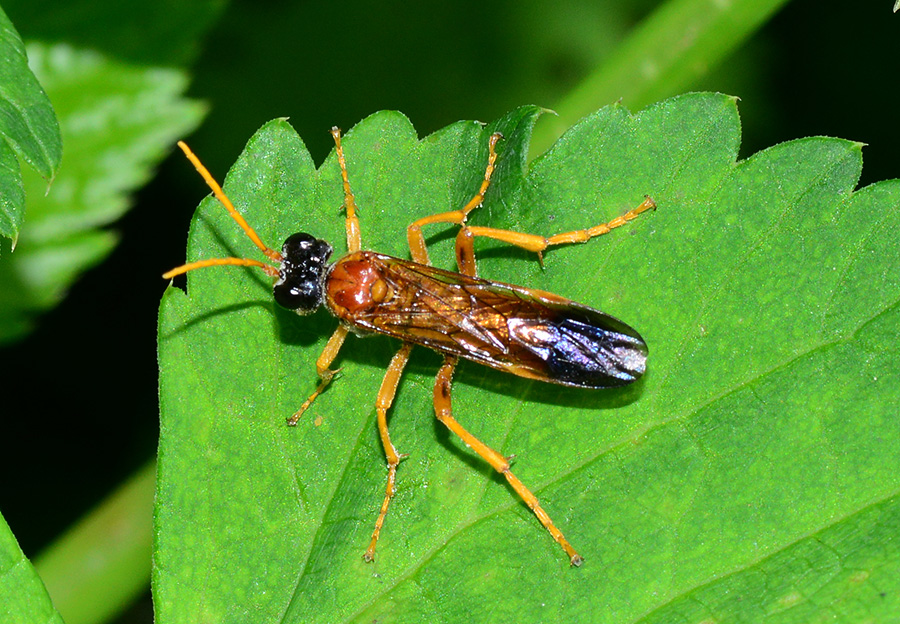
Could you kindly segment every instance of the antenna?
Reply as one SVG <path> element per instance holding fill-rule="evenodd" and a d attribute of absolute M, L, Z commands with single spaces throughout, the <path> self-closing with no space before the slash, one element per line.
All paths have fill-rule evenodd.
<path fill-rule="evenodd" d="M 236 209 L 221 187 L 198 158 L 183 141 L 179 141 L 178 145 L 212 190 L 214 195 L 253 242 L 269 259 L 279 263 L 283 260 L 282 255 L 266 246 L 257 234 Z M 259 261 L 251 259 L 230 257 L 200 260 L 179 266 L 163 274 L 163 279 L 169 279 L 192 270 L 212 266 L 234 265 L 239 266 L 252 266 L 260 268 L 267 274 L 273 277 L 279 277 L 279 269 Z"/>

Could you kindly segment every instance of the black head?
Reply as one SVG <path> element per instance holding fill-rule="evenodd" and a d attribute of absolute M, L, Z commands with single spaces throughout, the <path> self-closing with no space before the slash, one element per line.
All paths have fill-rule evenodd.
<path fill-rule="evenodd" d="M 282 262 L 279 272 L 279 278 L 273 288 L 273 295 L 278 304 L 299 314 L 310 314 L 322 304 L 324 297 L 324 280 L 327 269 L 327 262 L 333 250 L 328 243 L 305 233 L 296 233 L 287 238 L 282 248 Z"/>

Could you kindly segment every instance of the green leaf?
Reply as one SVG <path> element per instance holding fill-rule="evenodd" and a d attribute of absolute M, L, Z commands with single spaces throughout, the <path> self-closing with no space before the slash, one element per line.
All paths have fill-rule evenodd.
<path fill-rule="evenodd" d="M 0 515 L 0 624 L 15 624 L 26 622 L 37 624 L 62 623 L 62 619 L 56 611 L 44 586 L 34 568 L 22 552 L 6 521 Z"/>
<path fill-rule="evenodd" d="M 843 622 L 888 621 L 900 609 L 900 599 L 894 590 L 900 574 L 900 559 L 897 548 L 884 549 L 900 534 L 900 498 L 892 498 L 863 506 L 860 511 L 819 531 L 736 573 L 710 583 L 642 618 L 639 622 L 697 622 L 719 620 L 750 623 L 767 621 L 812 622 L 826 619 Z"/>
<path fill-rule="evenodd" d="M 14 248 L 24 218 L 25 204 L 21 174 L 16 156 L 23 158 L 45 178 L 53 178 L 60 161 L 62 149 L 59 127 L 50 101 L 28 65 L 24 44 L 6 14 L 0 8 L 0 134 L 3 140 L 0 144 L 0 235 L 10 239 Z"/>
<path fill-rule="evenodd" d="M 383 338 L 349 339 L 336 363 L 344 372 L 293 429 L 282 424 L 315 387 L 315 360 L 336 322 L 322 311 L 301 319 L 272 304 L 269 280 L 255 269 L 213 268 L 188 274 L 188 294 L 169 288 L 160 313 L 161 423 L 154 586 L 158 621 L 406 622 L 411 621 L 680 621 L 679 614 L 740 621 L 883 620 L 898 608 L 900 474 L 896 329 L 900 314 L 900 254 L 894 240 L 900 184 L 888 181 L 853 193 L 861 168 L 861 145 L 836 139 L 812 138 L 785 143 L 736 163 L 740 134 L 735 99 L 711 93 L 675 97 L 633 115 L 620 106 L 607 107 L 583 120 L 525 172 L 523 156 L 537 109 L 527 107 L 486 128 L 462 121 L 419 141 L 408 121 L 396 113 L 377 113 L 350 130 L 343 143 L 367 247 L 406 258 L 404 227 L 416 218 L 461 206 L 473 194 L 484 170 L 486 137 L 497 127 L 504 131 L 497 176 L 473 222 L 546 235 L 608 221 L 652 195 L 660 209 L 601 239 L 548 251 L 543 271 L 530 253 L 478 240 L 480 276 L 546 289 L 605 310 L 638 328 L 650 346 L 649 371 L 641 382 L 623 390 L 584 391 L 536 383 L 463 362 L 454 380 L 454 415 L 481 440 L 517 460 L 513 468 L 587 561 L 577 570 L 501 478 L 434 420 L 430 395 L 439 356 L 416 348 L 391 411 L 391 440 L 408 458 L 398 469 L 397 488 L 373 565 L 361 560 L 384 492 L 386 471 L 375 423 L 374 398 L 396 343 Z M 343 251 L 342 191 L 333 153 L 317 172 L 301 141 L 284 121 L 274 121 L 257 132 L 227 177 L 226 192 L 271 246 L 300 229 L 328 239 Z M 260 255 L 215 201 L 206 199 L 194 219 L 187 258 Z M 429 227 L 434 263 L 452 269 L 455 227 Z"/>
<path fill-rule="evenodd" d="M 35 71 L 55 102 L 66 144 L 66 161 L 49 192 L 43 179 L 26 173 L 25 186 L 29 204 L 29 218 L 14 255 L 3 254 L 0 269 L 0 341 L 19 337 L 30 328 L 34 314 L 56 304 L 76 277 L 105 258 L 116 243 L 115 233 L 100 229 L 118 219 L 129 207 L 128 193 L 142 185 L 152 172 L 152 167 L 166 155 L 173 141 L 195 127 L 203 116 L 203 105 L 180 97 L 188 82 L 182 71 L 154 68 L 140 68 L 114 62 L 96 53 L 74 49 L 65 45 L 31 45 L 28 50 Z"/>

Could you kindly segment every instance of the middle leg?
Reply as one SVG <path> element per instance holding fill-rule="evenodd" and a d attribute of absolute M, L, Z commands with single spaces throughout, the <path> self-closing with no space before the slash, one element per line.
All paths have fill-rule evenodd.
<path fill-rule="evenodd" d="M 638 217 L 641 213 L 657 208 L 655 203 L 650 197 L 646 197 L 639 206 L 608 222 L 585 229 L 560 233 L 548 237 L 495 228 L 463 225 L 457 236 L 456 245 L 457 262 L 460 268 L 460 272 L 472 276 L 476 276 L 473 239 L 478 236 L 499 240 L 538 254 L 538 259 L 542 263 L 542 254 L 549 246 L 586 242 L 592 238 L 606 234 L 612 230 L 622 226 Z"/>
<path fill-rule="evenodd" d="M 393 402 L 402 372 L 409 358 L 412 344 L 405 342 L 392 359 L 389 365 L 377 397 L 376 406 L 378 426 L 388 465 L 388 479 L 385 497 L 382 504 L 369 545 L 364 555 L 365 561 L 373 561 L 376 546 L 386 515 L 390 503 L 395 491 L 396 468 L 403 457 L 398 454 L 390 439 L 387 423 L 387 411 Z"/>
<path fill-rule="evenodd" d="M 477 194 L 461 209 L 424 217 L 413 222 L 407 229 L 407 237 L 413 260 L 421 264 L 430 264 L 427 249 L 421 227 L 428 224 L 437 223 L 445 223 L 464 224 L 469 213 L 482 204 L 493 174 L 497 157 L 496 146 L 502 137 L 502 133 L 496 132 L 489 138 L 489 156 L 483 180 Z"/>

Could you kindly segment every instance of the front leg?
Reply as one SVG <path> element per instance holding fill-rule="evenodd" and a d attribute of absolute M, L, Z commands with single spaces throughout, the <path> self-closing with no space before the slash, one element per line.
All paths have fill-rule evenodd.
<path fill-rule="evenodd" d="M 333 370 L 329 368 L 335 359 L 348 333 L 348 328 L 341 323 L 331 336 L 319 357 L 316 364 L 318 375 L 321 381 L 317 388 L 293 415 L 287 419 L 287 425 L 295 426 L 303 414 L 338 374 L 340 369 Z"/>

